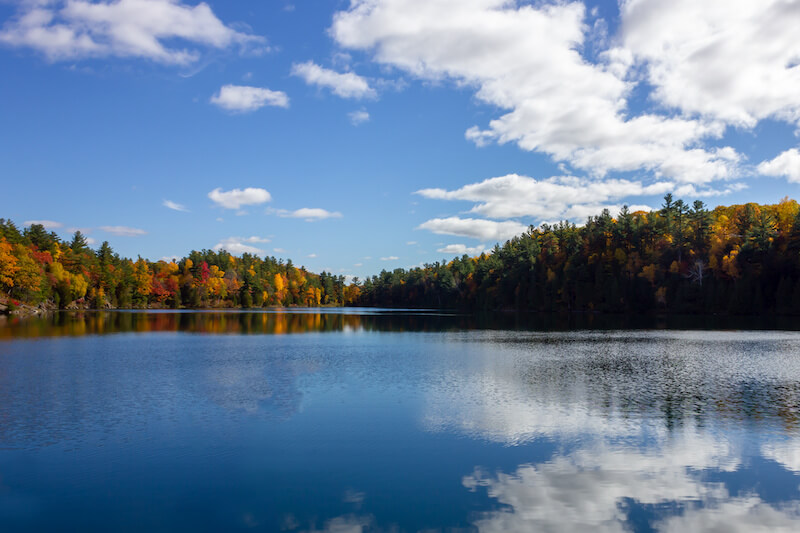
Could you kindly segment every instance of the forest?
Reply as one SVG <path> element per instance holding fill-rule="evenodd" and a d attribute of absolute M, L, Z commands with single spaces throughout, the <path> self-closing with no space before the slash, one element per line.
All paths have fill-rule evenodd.
<path fill-rule="evenodd" d="M 744 204 L 708 209 L 701 200 L 690 205 L 667 194 L 660 210 L 630 212 L 625 206 L 615 217 L 607 210 L 590 218 L 581 226 L 566 222 L 534 228 L 477 257 L 462 257 L 407 270 L 385 271 L 364 281 L 357 301 L 359 305 L 393 307 L 452 308 L 479 311 L 507 310 L 557 312 L 751 314 L 800 314 L 800 205 L 787 197 L 775 205 Z"/>
<path fill-rule="evenodd" d="M 244 254 L 238 258 L 223 250 L 193 251 L 177 262 L 121 258 L 106 241 L 94 251 L 79 231 L 67 242 L 37 223 L 21 230 L 10 220 L 0 219 L 0 287 L 10 302 L 64 308 L 205 308 L 289 306 L 372 306 L 486 311 L 505 310 L 548 312 L 755 314 L 800 315 L 800 204 L 787 198 L 774 205 L 742 204 L 708 209 L 701 200 L 690 205 L 667 194 L 660 210 L 630 212 L 626 206 L 614 217 L 607 209 L 579 226 L 569 222 L 537 226 L 477 257 L 464 256 L 415 268 L 384 271 L 361 282 L 323 272 L 317 275 L 281 259 Z"/>
<path fill-rule="evenodd" d="M 0 219 L 0 286 L 12 307 L 21 303 L 61 308 L 208 308 L 280 306 L 339 306 L 353 303 L 358 296 L 358 286 L 346 286 L 344 278 L 324 272 L 315 274 L 294 266 L 292 262 L 269 257 L 263 259 L 246 253 L 237 258 L 223 250 L 193 251 L 179 261 L 149 261 L 140 257 L 135 260 L 121 257 L 104 241 L 96 251 L 90 248 L 85 237 L 78 230 L 69 242 L 63 241 L 53 232 L 48 233 L 42 225 L 33 224 L 21 231 L 11 220 Z"/>

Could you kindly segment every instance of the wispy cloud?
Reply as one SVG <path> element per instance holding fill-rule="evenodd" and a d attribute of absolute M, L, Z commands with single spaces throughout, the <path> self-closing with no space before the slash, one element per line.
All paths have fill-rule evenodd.
<path fill-rule="evenodd" d="M 369 113 L 366 110 L 362 109 L 348 113 L 348 117 L 351 123 L 355 126 L 362 124 L 369 121 L 370 117 Z"/>
<path fill-rule="evenodd" d="M 303 219 L 308 222 L 312 222 L 332 218 L 341 218 L 343 215 L 339 212 L 334 212 L 319 208 L 301 208 L 293 211 L 280 209 L 281 210 L 268 211 L 268 214 L 273 213 L 280 217 L 287 218 L 294 218 Z"/>
<path fill-rule="evenodd" d="M 377 97 L 377 93 L 369 84 L 366 79 L 352 72 L 341 73 L 322 67 L 311 61 L 293 64 L 291 71 L 292 75 L 300 77 L 308 84 L 328 88 L 339 97 L 356 99 Z"/>
<path fill-rule="evenodd" d="M 162 204 L 163 206 L 168 208 L 172 210 L 183 212 L 188 212 L 188 209 L 184 205 L 168 200 L 165 199 Z"/>
<path fill-rule="evenodd" d="M 142 236 L 148 233 L 144 230 L 136 228 L 124 226 L 100 226 L 99 229 L 105 232 L 116 236 L 129 237 Z"/>
<path fill-rule="evenodd" d="M 59 222 L 50 220 L 28 220 L 23 222 L 23 225 L 27 227 L 36 224 L 44 226 L 46 229 L 51 230 L 61 228 L 63 227 L 63 224 Z"/>

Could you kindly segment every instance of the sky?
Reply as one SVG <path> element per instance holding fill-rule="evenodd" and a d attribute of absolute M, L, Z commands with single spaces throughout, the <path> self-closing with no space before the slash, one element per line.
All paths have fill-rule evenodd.
<path fill-rule="evenodd" d="M 566 2 L 494 0 L 249 0 L 196 2 L 180 0 L 0 0 L 0 216 L 22 225 L 39 222 L 67 239 L 77 228 L 96 246 L 106 239 L 121 255 L 159 260 L 206 248 L 287 258 L 312 270 L 359 277 L 487 250 L 533 225 L 568 220 L 578 223 L 606 208 L 658 209 L 666 192 L 690 202 L 700 199 L 712 207 L 746 202 L 775 203 L 785 196 L 800 198 L 800 0 L 639 0 Z"/>

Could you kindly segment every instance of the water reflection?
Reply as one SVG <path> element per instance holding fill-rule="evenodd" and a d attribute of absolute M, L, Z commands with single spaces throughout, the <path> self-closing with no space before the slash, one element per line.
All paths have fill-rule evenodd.
<path fill-rule="evenodd" d="M 60 314 L 44 320 L 18 321 L 1 329 L 0 367 L 0 530 L 58 530 L 58 518 L 82 531 L 171 529 L 325 531 L 424 530 L 511 531 L 800 531 L 800 332 L 625 330 L 550 331 L 492 328 L 498 323 L 472 317 L 405 312 L 283 312 L 132 312 Z M 330 331 L 325 335 L 281 334 Z"/>
<path fill-rule="evenodd" d="M 260 334 L 292 334 L 316 332 L 438 332 L 482 329 L 486 330 L 547 331 L 654 329 L 685 329 L 689 330 L 718 329 L 767 329 L 800 330 L 800 322 L 790 317 L 765 318 L 669 316 L 549 315 L 501 313 L 478 315 L 431 311 L 352 308 L 315 308 L 281 309 L 252 310 L 176 311 L 172 310 L 128 311 L 61 311 L 41 317 L 11 318 L 0 315 L 0 341 L 21 338 L 35 338 L 47 336 L 77 336 L 120 333 L 175 332 L 239 335 Z"/>
<path fill-rule="evenodd" d="M 757 494 L 732 495 L 724 483 L 704 479 L 710 471 L 734 472 L 741 466 L 727 445 L 691 431 L 681 439 L 669 441 L 664 447 L 642 450 L 627 446 L 598 445 L 580 449 L 568 454 L 559 454 L 546 463 L 521 465 L 512 473 L 488 473 L 479 469 L 463 478 L 463 486 L 471 491 L 485 490 L 487 495 L 502 504 L 502 509 L 483 513 L 474 525 L 481 531 L 600 531 L 617 532 L 647 529 L 658 531 L 797 531 L 800 526 L 800 504 L 796 501 L 768 504 Z M 646 524 L 636 524 L 635 511 L 643 508 L 652 510 Z"/>
<path fill-rule="evenodd" d="M 318 332 L 396 331 L 438 331 L 475 328 L 477 318 L 472 316 L 410 311 L 406 312 L 377 312 L 372 310 L 342 309 L 314 310 L 282 310 L 278 309 L 258 312 L 222 311 L 197 312 L 193 311 L 181 312 L 161 311 L 157 312 L 109 311 L 61 312 L 42 317 L 0 319 L 0 340 L 54 336 L 77 336 L 120 333 L 179 332 L 201 334 L 223 334 L 234 335 L 267 334 L 279 335 Z"/>
<path fill-rule="evenodd" d="M 82 339 L 47 339 L 43 342 L 0 344 L 0 449 L 35 449 L 63 443 L 77 445 L 93 442 L 104 443 L 117 432 L 135 433 L 155 421 L 171 424 L 193 417 L 205 425 L 219 416 L 213 406 L 220 408 L 229 416 L 257 416 L 263 420 L 287 420 L 300 409 L 303 395 L 298 380 L 303 375 L 316 373 L 318 364 L 302 355 L 284 349 L 269 353 L 252 338 L 250 347 L 220 337 L 211 342 L 198 336 L 161 342 L 145 337 L 94 337 Z"/>
<path fill-rule="evenodd" d="M 575 437 L 583 435 L 629 436 L 641 433 L 642 423 L 655 421 L 658 431 L 671 431 L 687 423 L 703 427 L 727 422 L 730 427 L 740 421 L 793 434 L 800 431 L 800 335 L 793 332 L 747 332 L 627 331 L 623 332 L 536 333 L 492 332 L 452 338 L 470 355 L 460 364 L 441 369 L 446 378 L 428 390 L 424 423 L 432 431 L 458 431 L 472 436 L 514 445 L 542 437 Z"/>

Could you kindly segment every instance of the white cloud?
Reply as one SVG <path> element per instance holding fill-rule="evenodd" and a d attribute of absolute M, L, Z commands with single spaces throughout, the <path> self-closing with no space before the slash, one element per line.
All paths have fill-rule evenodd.
<path fill-rule="evenodd" d="M 437 248 L 437 252 L 448 254 L 457 255 L 461 255 L 466 254 L 473 256 L 480 255 L 485 249 L 485 245 L 478 245 L 473 247 L 469 247 L 464 244 L 451 244 L 438 249 Z"/>
<path fill-rule="evenodd" d="M 254 111 L 268 105 L 286 108 L 289 106 L 289 99 L 286 93 L 279 91 L 274 91 L 264 88 L 245 86 L 241 86 L 228 84 L 221 87 L 220 91 L 211 98 L 210 102 L 220 107 L 229 111 L 242 112 L 249 112 Z"/>
<path fill-rule="evenodd" d="M 276 253 L 287 253 L 287 249 L 286 251 L 285 249 L 276 247 L 272 250 Z"/>
<path fill-rule="evenodd" d="M 796 183 L 800 183 L 800 152 L 796 147 L 783 152 L 773 159 L 759 164 L 757 168 L 758 172 L 764 175 L 771 176 L 786 177 L 789 182 Z"/>
<path fill-rule="evenodd" d="M 44 226 L 46 229 L 51 230 L 57 229 L 63 227 L 63 224 L 59 222 L 50 220 L 29 220 L 23 222 L 23 225 L 27 227 L 36 224 Z"/>
<path fill-rule="evenodd" d="M 124 226 L 100 226 L 99 229 L 110 234 L 118 236 L 130 237 L 146 235 L 147 232 L 141 229 Z"/>
<path fill-rule="evenodd" d="M 292 75 L 300 77 L 308 84 L 328 88 L 335 94 L 343 98 L 374 98 L 378 95 L 375 90 L 370 87 L 366 79 L 352 72 L 340 73 L 320 66 L 311 61 L 293 64 L 291 71 Z"/>
<path fill-rule="evenodd" d="M 553 220 L 561 218 L 573 220 L 600 213 L 604 207 L 616 213 L 620 207 L 608 203 L 629 196 L 661 195 L 674 189 L 675 185 L 670 182 L 661 182 L 645 185 L 641 182 L 618 179 L 599 180 L 562 176 L 539 180 L 515 174 L 510 174 L 467 185 L 452 191 L 436 188 L 419 190 L 415 193 L 429 199 L 456 200 L 476 202 L 470 213 L 500 219 L 522 217 L 532 217 L 538 220 Z"/>
<path fill-rule="evenodd" d="M 407 240 L 406 245 L 412 246 L 418 244 L 417 241 L 408 241 Z"/>
<path fill-rule="evenodd" d="M 162 204 L 163 206 L 175 211 L 188 212 L 188 209 L 184 205 L 168 200 L 164 200 Z"/>
<path fill-rule="evenodd" d="M 581 54 L 589 28 L 583 3 L 530 4 L 498 0 L 353 0 L 348 10 L 335 13 L 331 33 L 341 47 L 371 51 L 376 62 L 392 66 L 425 80 L 452 80 L 462 86 L 475 87 L 477 99 L 507 112 L 483 128 L 476 126 L 467 130 L 466 137 L 478 144 L 516 142 L 522 149 L 539 151 L 600 176 L 610 171 L 646 170 L 686 183 L 704 183 L 733 175 L 739 156 L 732 148 L 703 148 L 702 142 L 722 136 L 724 126 L 712 121 L 647 113 L 634 116 L 628 108 L 628 99 L 636 84 L 627 77 L 632 59 L 623 51 L 605 54 L 603 63 L 591 64 Z"/>
<path fill-rule="evenodd" d="M 271 194 L 263 188 L 257 188 L 249 187 L 244 189 L 233 189 L 229 191 L 224 191 L 220 188 L 215 189 L 207 194 L 209 198 L 218 205 L 224 208 L 239 210 L 242 206 L 262 204 L 271 201 Z"/>
<path fill-rule="evenodd" d="M 383 261 L 394 261 L 399 260 L 399 257 L 395 256 L 389 256 L 385 257 L 381 257 L 380 260 Z"/>
<path fill-rule="evenodd" d="M 285 210 L 278 210 L 274 212 L 279 216 L 285 218 L 298 218 L 303 219 L 308 222 L 312 222 L 330 218 L 341 218 L 342 214 L 339 212 L 333 212 L 318 208 L 301 208 L 293 211 Z"/>
<path fill-rule="evenodd" d="M 621 2 L 621 22 L 620 41 L 631 57 L 644 65 L 648 81 L 655 87 L 652 97 L 667 106 L 676 108 L 687 114 L 695 114 L 741 127 L 752 128 L 760 119 L 773 118 L 800 125 L 800 41 L 797 37 L 800 24 L 800 6 L 795 1 L 765 0 L 757 2 L 746 0 L 676 0 L 666 3 L 659 0 L 628 0 Z"/>
<path fill-rule="evenodd" d="M 526 231 L 529 226 L 513 221 L 507 221 L 499 222 L 481 219 L 449 217 L 431 219 L 418 226 L 417 229 L 424 229 L 439 234 L 452 235 L 473 238 L 484 241 L 505 241 Z"/>
<path fill-rule="evenodd" d="M 0 41 L 13 46 L 34 48 L 53 61 L 112 56 L 150 59 L 161 63 L 184 65 L 197 61 L 200 55 L 197 45 L 224 50 L 236 45 L 247 48 L 267 49 L 264 38 L 237 31 L 223 23 L 212 11 L 208 4 L 187 5 L 179 0 L 120 0 L 112 2 L 92 2 L 85 0 L 41 1 L 22 2 L 20 10 L 13 19 L 5 24 L 0 32 Z"/>
<path fill-rule="evenodd" d="M 225 250 L 234 255 L 240 255 L 244 253 L 248 253 L 254 255 L 264 255 L 267 251 L 254 245 L 255 244 L 271 242 L 269 241 L 271 240 L 255 236 L 246 238 L 238 237 L 230 237 L 219 242 L 212 248 L 215 250 Z"/>
<path fill-rule="evenodd" d="M 317 254 L 316 253 L 312 253 L 307 255 L 308 258 L 317 258 Z"/>
<path fill-rule="evenodd" d="M 356 126 L 369 121 L 370 117 L 369 113 L 366 110 L 362 109 L 348 113 L 348 117 L 351 123 Z"/>

